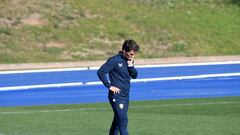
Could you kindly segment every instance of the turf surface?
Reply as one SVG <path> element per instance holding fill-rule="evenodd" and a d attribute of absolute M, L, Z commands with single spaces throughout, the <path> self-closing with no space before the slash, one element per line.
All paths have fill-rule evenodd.
<path fill-rule="evenodd" d="M 240 135 L 240 97 L 227 97 L 225 98 L 192 99 L 169 100 L 145 101 L 131 102 L 129 110 L 129 134 L 134 135 Z M 98 103 L 94 104 L 63 105 L 41 106 L 19 107 L 0 107 L 0 135 L 101 135 L 108 134 L 108 129 L 111 123 L 113 114 L 109 104 L 107 103 Z"/>

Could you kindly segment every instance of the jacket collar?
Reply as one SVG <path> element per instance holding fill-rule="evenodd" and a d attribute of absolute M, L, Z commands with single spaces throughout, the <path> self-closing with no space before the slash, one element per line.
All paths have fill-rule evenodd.
<path fill-rule="evenodd" d="M 119 55 L 120 55 L 122 59 L 127 60 L 126 56 L 125 58 L 122 51 L 119 51 Z"/>

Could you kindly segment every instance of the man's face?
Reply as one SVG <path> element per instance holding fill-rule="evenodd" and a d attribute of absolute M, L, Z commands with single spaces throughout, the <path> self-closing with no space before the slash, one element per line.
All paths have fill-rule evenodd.
<path fill-rule="evenodd" d="M 128 59 L 129 60 L 130 60 L 134 59 L 136 52 L 134 52 L 133 50 L 128 52 L 124 51 L 123 50 L 124 57 Z"/>

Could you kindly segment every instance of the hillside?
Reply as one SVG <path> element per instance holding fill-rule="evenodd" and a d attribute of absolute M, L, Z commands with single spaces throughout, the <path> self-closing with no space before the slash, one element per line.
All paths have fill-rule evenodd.
<path fill-rule="evenodd" d="M 49 0 L 1 0 L 0 5 L 0 63 L 24 63 L 74 61 L 91 60 L 102 60 L 116 53 L 121 47 L 123 41 L 130 38 L 135 39 L 141 46 L 141 50 L 137 58 L 143 58 L 179 57 L 180 56 L 205 56 L 228 55 L 240 55 L 240 11 L 239 0 L 142 0 Z"/>

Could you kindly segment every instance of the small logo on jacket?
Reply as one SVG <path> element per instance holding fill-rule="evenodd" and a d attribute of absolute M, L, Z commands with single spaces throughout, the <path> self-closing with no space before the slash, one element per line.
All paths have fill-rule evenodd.
<path fill-rule="evenodd" d="M 120 109 L 123 109 L 124 107 L 124 105 L 123 104 L 119 104 Z"/>
<path fill-rule="evenodd" d="M 122 63 L 118 63 L 118 66 L 121 67 L 124 65 Z"/>

